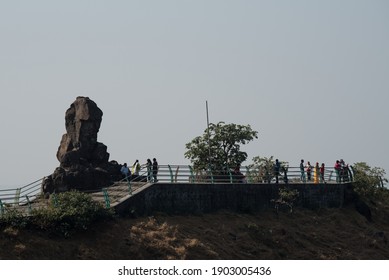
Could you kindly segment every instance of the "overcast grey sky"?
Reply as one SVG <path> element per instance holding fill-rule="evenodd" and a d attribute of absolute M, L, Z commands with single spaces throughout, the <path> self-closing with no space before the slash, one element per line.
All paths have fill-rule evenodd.
<path fill-rule="evenodd" d="M 249 154 L 248 163 L 255 156 L 273 156 L 297 166 L 301 158 L 314 162 L 318 161 L 333 166 L 334 160 L 342 158 L 349 164 L 361 161 L 389 170 L 389 111 L 389 2 L 376 0 L 330 1 L 250 1 L 246 0 L 118 1 L 41 1 L 0 0 L 0 130 L 0 187 L 23 185 L 51 173 L 59 164 L 55 156 L 63 133 L 65 112 L 77 96 L 87 96 L 94 100 L 104 113 L 98 140 L 107 146 L 112 160 L 131 163 L 136 159 L 145 162 L 147 158 L 157 157 L 160 164 L 188 164 L 188 160 L 184 158 L 185 144 L 202 133 L 206 127 L 205 100 L 209 102 L 210 121 L 250 125 L 259 132 L 259 138 L 242 148 Z"/>

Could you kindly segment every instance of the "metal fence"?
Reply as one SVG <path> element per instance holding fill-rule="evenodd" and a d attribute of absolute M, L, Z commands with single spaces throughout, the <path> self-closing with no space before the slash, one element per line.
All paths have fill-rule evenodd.
<path fill-rule="evenodd" d="M 191 165 L 160 165 L 158 170 L 157 177 L 157 182 L 174 183 L 275 183 L 278 176 L 278 183 L 282 184 L 285 183 L 343 183 L 353 181 L 353 173 L 351 168 L 347 168 L 337 171 L 332 167 L 325 168 L 322 174 L 313 167 L 309 175 L 305 168 L 303 173 L 299 167 L 293 167 L 281 168 L 277 175 L 273 170 L 268 170 L 262 167 L 243 167 L 238 170 L 232 170 L 228 168 L 221 170 L 207 169 L 209 170 L 195 170 Z M 154 182 L 153 175 L 148 173 L 143 167 L 142 169 L 143 173 L 137 177 L 132 176 L 133 180 Z"/>
<path fill-rule="evenodd" d="M 31 212 L 31 203 L 39 197 L 41 196 L 41 187 L 43 178 L 19 188 L 16 188 L 0 190 L 0 215 L 3 215 L 7 209 L 18 207 L 18 208 L 26 211 Z"/>
<path fill-rule="evenodd" d="M 313 167 L 310 176 L 306 171 L 302 172 L 299 167 L 282 167 L 277 175 L 272 168 L 248 166 L 249 167 L 243 167 L 238 170 L 232 170 L 228 168 L 221 170 L 210 169 L 206 170 L 195 170 L 191 165 L 159 165 L 157 173 L 143 165 L 139 173 L 123 179 L 106 188 L 86 191 L 96 200 L 104 203 L 107 208 L 111 207 L 127 196 L 131 196 L 136 191 L 140 191 L 143 186 L 154 183 L 187 183 L 196 184 L 209 183 L 216 184 L 220 183 L 227 184 L 243 184 L 248 183 L 269 184 L 278 182 L 280 184 L 295 183 L 343 183 L 353 181 L 353 175 L 352 168 L 348 168 L 338 171 L 331 167 L 327 167 L 322 174 Z M 31 213 L 32 206 L 39 207 L 43 206 L 36 202 L 38 198 L 42 196 L 41 189 L 43 178 L 19 188 L 0 190 L 0 215 L 12 207 L 19 207 Z"/>
<path fill-rule="evenodd" d="M 202 184 L 245 184 L 249 183 L 254 184 L 269 184 L 277 183 L 277 175 L 279 184 L 297 183 L 306 184 L 310 183 L 314 184 L 317 183 L 336 184 L 349 182 L 353 180 L 353 173 L 351 168 L 346 168 L 337 172 L 334 168 L 326 168 L 322 174 L 315 168 L 311 169 L 310 175 L 306 172 L 305 168 L 303 173 L 299 167 L 295 167 L 281 168 L 280 173 L 276 174 L 273 169 L 267 170 L 263 167 L 245 167 L 238 170 L 232 170 L 228 168 L 221 170 L 195 170 L 191 165 L 159 165 L 156 175 L 152 169 L 147 169 L 147 165 L 143 165 L 140 170 L 139 174 L 133 174 L 129 177 L 122 180 L 107 188 L 93 191 L 93 195 L 97 200 L 104 201 L 106 207 L 109 208 L 113 206 L 126 196 L 130 196 L 147 184 L 160 183 L 168 183 L 172 184 L 179 183 Z"/>

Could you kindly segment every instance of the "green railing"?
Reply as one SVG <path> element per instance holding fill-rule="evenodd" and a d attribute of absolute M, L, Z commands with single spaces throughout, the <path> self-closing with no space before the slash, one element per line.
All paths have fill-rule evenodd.
<path fill-rule="evenodd" d="M 276 177 L 273 170 L 267 170 L 262 167 L 245 167 L 240 170 L 232 170 L 228 168 L 221 170 L 210 169 L 204 170 L 195 170 L 191 165 L 159 165 L 155 181 L 153 174 L 150 174 L 145 165 L 142 166 L 139 175 L 133 175 L 120 181 L 109 187 L 103 190 L 105 204 L 107 208 L 125 196 L 132 196 L 134 191 L 139 189 L 147 184 L 160 183 L 179 183 L 202 184 L 206 183 L 216 184 L 220 183 L 227 184 L 243 184 L 247 183 L 256 184 L 267 184 L 276 182 Z M 287 169 L 283 168 L 280 172 L 278 178 L 278 183 L 281 184 L 291 183 L 295 184 L 316 183 L 333 183 L 338 184 L 353 181 L 353 176 L 352 169 L 346 169 L 342 172 L 336 172 L 334 168 L 326 168 L 323 175 L 317 174 L 314 167 L 309 177 L 306 170 L 303 175 L 299 167 L 288 167 Z M 127 188 L 122 186 L 127 185 Z"/>
<path fill-rule="evenodd" d="M 195 170 L 192 166 L 186 165 L 160 165 L 157 176 L 157 181 L 160 183 L 240 183 L 275 183 L 276 179 L 276 176 L 273 170 L 266 170 L 265 168 L 251 167 L 241 167 L 240 170 L 234 170 L 227 168 L 221 170 L 211 169 L 209 168 L 205 170 Z M 343 183 L 353 181 L 353 176 L 352 169 L 345 169 L 341 172 L 337 173 L 333 167 L 326 167 L 323 176 L 318 172 L 316 175 L 313 167 L 309 177 L 307 173 L 304 169 L 304 174 L 300 171 L 300 167 L 288 167 L 286 170 L 282 169 L 279 171 L 278 180 L 279 184 L 290 183 Z M 146 181 L 145 175 L 142 180 Z"/>
<path fill-rule="evenodd" d="M 31 213 L 32 209 L 32 205 L 35 200 L 41 196 L 41 189 L 43 178 L 19 188 L 0 189 L 0 215 L 2 215 L 9 209 L 17 207 L 27 212 L 27 213 Z"/>
<path fill-rule="evenodd" d="M 43 178 L 19 188 L 0 189 L 0 199 L 4 205 L 11 206 L 23 205 L 27 205 L 41 195 L 41 187 Z"/>
<path fill-rule="evenodd" d="M 164 183 L 216 184 L 220 183 L 227 184 L 264 184 L 275 183 L 276 179 L 274 172 L 263 167 L 243 167 L 238 170 L 232 170 L 226 167 L 222 170 L 218 170 L 209 168 L 206 170 L 197 170 L 189 165 L 159 165 L 155 181 L 154 174 L 143 165 L 138 175 L 133 175 L 123 179 L 106 188 L 86 191 L 104 203 L 105 207 L 109 208 L 122 199 L 127 196 L 132 196 L 134 192 L 142 188 L 147 184 Z M 278 184 L 295 183 L 334 183 L 338 184 L 353 181 L 353 176 L 352 167 L 341 172 L 337 172 L 333 167 L 326 168 L 323 177 L 319 174 L 315 175 L 315 169 L 313 168 L 311 174 L 311 180 L 309 181 L 305 170 L 303 175 L 299 167 L 289 167 L 286 169 L 281 169 L 278 178 Z M 9 207 L 24 207 L 29 214 L 36 204 L 35 201 L 38 197 L 42 196 L 41 192 L 42 178 L 20 188 L 0 190 L 0 212 L 1 216 Z M 56 195 L 51 195 L 52 200 L 55 204 Z M 315 179 L 316 175 L 319 179 Z"/>

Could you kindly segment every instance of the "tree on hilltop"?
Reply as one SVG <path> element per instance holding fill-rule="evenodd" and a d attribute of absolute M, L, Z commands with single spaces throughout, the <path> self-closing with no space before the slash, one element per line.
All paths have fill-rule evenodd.
<path fill-rule="evenodd" d="M 213 171 L 219 172 L 227 168 L 234 168 L 241 165 L 247 158 L 247 153 L 240 150 L 241 146 L 248 143 L 258 137 L 258 132 L 253 130 L 249 125 L 225 124 L 223 121 L 216 124 L 210 123 L 209 127 L 205 130 L 203 135 L 195 137 L 192 141 L 186 144 L 186 148 L 185 157 L 191 160 L 193 165 L 196 170 L 207 170 L 210 164 Z"/>

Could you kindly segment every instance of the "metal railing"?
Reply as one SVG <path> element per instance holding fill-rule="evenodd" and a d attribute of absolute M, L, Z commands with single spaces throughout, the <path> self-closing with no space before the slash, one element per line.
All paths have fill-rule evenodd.
<path fill-rule="evenodd" d="M 149 183 L 182 183 L 201 184 L 208 183 L 216 184 L 221 183 L 226 184 L 267 183 L 276 183 L 277 179 L 273 170 L 268 171 L 264 168 L 258 167 L 245 167 L 240 170 L 232 170 L 228 168 L 221 170 L 194 170 L 192 166 L 188 165 L 159 165 L 157 174 L 143 165 L 140 170 L 139 174 L 125 178 L 111 186 L 103 189 L 103 195 L 100 194 L 100 199 L 104 198 L 104 202 L 107 208 L 114 204 L 125 196 L 130 196 L 137 190 Z M 327 167 L 322 175 L 313 167 L 309 177 L 305 169 L 302 173 L 299 167 L 288 167 L 287 169 L 283 168 L 279 173 L 278 178 L 278 184 L 295 183 L 299 183 L 303 184 L 310 183 L 334 183 L 338 184 L 353 181 L 353 176 L 352 169 L 347 168 L 337 172 L 333 167 Z"/>
<path fill-rule="evenodd" d="M 214 170 L 210 169 L 206 170 L 195 170 L 191 165 L 160 165 L 158 170 L 157 179 L 158 182 L 167 183 L 247 183 L 276 183 L 276 175 L 274 171 L 259 167 L 242 167 L 238 170 L 234 170 L 227 168 L 220 170 Z M 322 176 L 313 166 L 310 175 L 310 177 L 304 169 L 304 173 L 301 172 L 300 167 L 289 167 L 286 169 L 280 169 L 278 176 L 278 181 L 280 184 L 285 183 L 343 183 L 353 181 L 353 175 L 351 167 L 340 171 L 336 171 L 333 167 L 326 167 Z"/>
<path fill-rule="evenodd" d="M 234 170 L 227 168 L 220 170 L 211 169 L 205 170 L 195 170 L 191 165 L 158 165 L 158 172 L 154 175 L 153 170 L 147 169 L 146 165 L 142 165 L 139 174 L 123 179 L 106 188 L 86 191 L 91 194 L 94 199 L 103 203 L 107 209 L 127 196 L 132 196 L 134 192 L 141 188 L 147 184 L 157 183 L 185 183 L 198 184 L 209 183 L 216 184 L 221 183 L 225 184 L 266 183 L 276 183 L 276 175 L 271 168 L 257 167 L 243 167 L 238 170 Z M 280 170 L 278 177 L 278 184 L 295 183 L 343 183 L 353 181 L 353 175 L 352 168 L 344 169 L 340 171 L 336 171 L 333 167 L 326 167 L 323 175 L 317 172 L 313 166 L 310 178 L 305 170 L 301 172 L 300 167 L 287 167 Z M 41 189 L 43 178 L 19 188 L 0 190 L 0 216 L 10 207 L 21 207 L 31 212 L 32 205 L 39 206 L 33 202 L 38 198 L 42 196 Z"/>
<path fill-rule="evenodd" d="M 19 188 L 15 188 L 7 189 L 0 190 L 0 215 L 3 215 L 7 209 L 18 207 L 18 208 L 26 210 L 31 213 L 32 202 L 41 196 L 41 189 L 43 178 L 40 179 Z"/>

